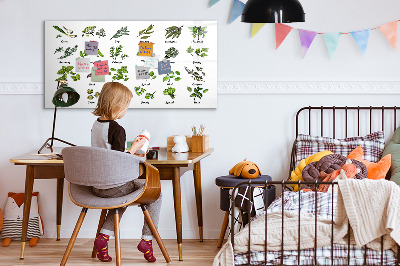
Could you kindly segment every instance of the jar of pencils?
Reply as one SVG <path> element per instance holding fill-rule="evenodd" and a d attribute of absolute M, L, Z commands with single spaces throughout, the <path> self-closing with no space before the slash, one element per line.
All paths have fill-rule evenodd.
<path fill-rule="evenodd" d="M 209 148 L 209 137 L 208 135 L 204 135 L 205 126 L 204 125 L 200 125 L 200 127 L 198 131 L 195 126 L 192 127 L 192 131 L 193 135 L 192 136 L 191 147 L 191 151 L 194 152 L 204 152 L 208 150 Z"/>

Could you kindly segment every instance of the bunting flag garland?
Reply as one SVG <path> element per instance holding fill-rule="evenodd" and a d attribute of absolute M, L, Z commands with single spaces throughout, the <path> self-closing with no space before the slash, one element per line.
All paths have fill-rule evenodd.
<path fill-rule="evenodd" d="M 324 40 L 331 58 L 333 58 L 333 56 L 337 48 L 339 41 L 340 38 L 342 34 L 340 33 L 325 33 L 327 34 L 323 34 Z"/>
<path fill-rule="evenodd" d="M 278 49 L 278 48 L 285 39 L 292 29 L 293 28 L 284 24 L 279 23 L 275 23 L 276 41 L 276 49 Z"/>
<path fill-rule="evenodd" d="M 252 23 L 252 31 L 251 38 L 253 38 L 266 23 Z"/>
<path fill-rule="evenodd" d="M 221 0 L 210 0 L 209 7 L 211 7 L 215 4 Z"/>
<path fill-rule="evenodd" d="M 302 58 L 304 58 L 315 37 L 317 33 L 318 32 L 309 31 L 300 29 L 298 30 L 299 32 L 300 40 L 302 48 Z"/>
<path fill-rule="evenodd" d="M 366 29 L 364 30 L 351 32 L 351 33 L 359 48 L 363 55 L 365 55 L 366 49 L 367 49 L 370 32 L 370 29 Z"/>
<path fill-rule="evenodd" d="M 233 0 L 232 10 L 231 11 L 231 15 L 229 21 L 229 23 L 231 23 L 235 20 L 241 15 L 245 5 L 244 3 L 238 0 Z"/>
<path fill-rule="evenodd" d="M 394 22 L 387 23 L 378 27 L 379 29 L 383 34 L 395 51 L 397 48 L 397 39 L 398 25 L 398 21 L 392 21 Z"/>

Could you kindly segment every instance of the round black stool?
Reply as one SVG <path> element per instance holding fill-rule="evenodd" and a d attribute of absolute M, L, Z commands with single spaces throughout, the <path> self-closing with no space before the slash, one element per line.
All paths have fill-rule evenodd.
<path fill-rule="evenodd" d="M 230 200 L 229 196 L 230 194 L 230 190 L 234 188 L 237 185 L 242 182 L 246 182 L 250 180 L 252 181 L 261 181 L 263 182 L 268 181 L 272 181 L 271 177 L 267 175 L 262 175 L 254 179 L 247 179 L 230 175 L 225 176 L 216 177 L 215 181 L 216 185 L 220 187 L 220 209 L 225 212 L 225 216 L 223 221 L 220 235 L 217 247 L 220 248 L 224 239 L 229 220 L 230 210 Z M 275 200 L 275 186 L 270 186 L 266 189 L 268 189 L 268 193 L 267 206 Z M 261 186 L 263 185 L 254 185 L 254 187 Z"/>

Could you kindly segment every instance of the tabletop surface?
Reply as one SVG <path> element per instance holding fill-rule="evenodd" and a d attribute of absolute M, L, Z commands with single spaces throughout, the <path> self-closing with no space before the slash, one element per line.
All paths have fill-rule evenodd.
<path fill-rule="evenodd" d="M 181 153 L 174 153 L 166 150 L 166 148 L 161 148 L 158 153 L 158 159 L 145 160 L 150 164 L 154 165 L 183 164 L 192 164 L 197 162 L 211 154 L 215 149 L 211 148 L 204 152 L 200 152 L 194 153 L 195 152 Z M 57 154 L 61 154 L 62 147 L 54 147 L 53 152 L 49 149 L 43 149 L 42 153 L 41 155 L 37 154 L 37 150 L 32 151 L 28 153 L 15 157 L 10 159 L 10 162 L 16 164 L 50 164 L 54 165 L 59 164 L 63 165 L 63 160 Z"/>

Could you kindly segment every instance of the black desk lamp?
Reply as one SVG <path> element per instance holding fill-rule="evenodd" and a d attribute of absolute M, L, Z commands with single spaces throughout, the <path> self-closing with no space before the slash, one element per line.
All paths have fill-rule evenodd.
<path fill-rule="evenodd" d="M 56 140 L 69 145 L 71 146 L 75 146 L 75 145 L 66 141 L 54 137 L 56 118 L 57 107 L 68 107 L 73 105 L 79 101 L 80 96 L 73 88 L 69 87 L 68 86 L 65 81 L 58 81 L 57 88 L 57 90 L 54 95 L 52 101 L 55 107 L 54 112 L 53 125 L 52 134 L 51 138 L 48 138 L 39 150 L 38 153 L 39 155 L 45 147 L 51 148 L 50 149 L 53 153 L 53 141 Z M 50 145 L 49 141 L 51 141 Z"/>
<path fill-rule="evenodd" d="M 298 0 L 249 0 L 245 5 L 242 14 L 241 21 L 249 23 L 280 23 L 301 22 L 305 22 L 305 16 L 303 8 L 301 4 Z"/>

